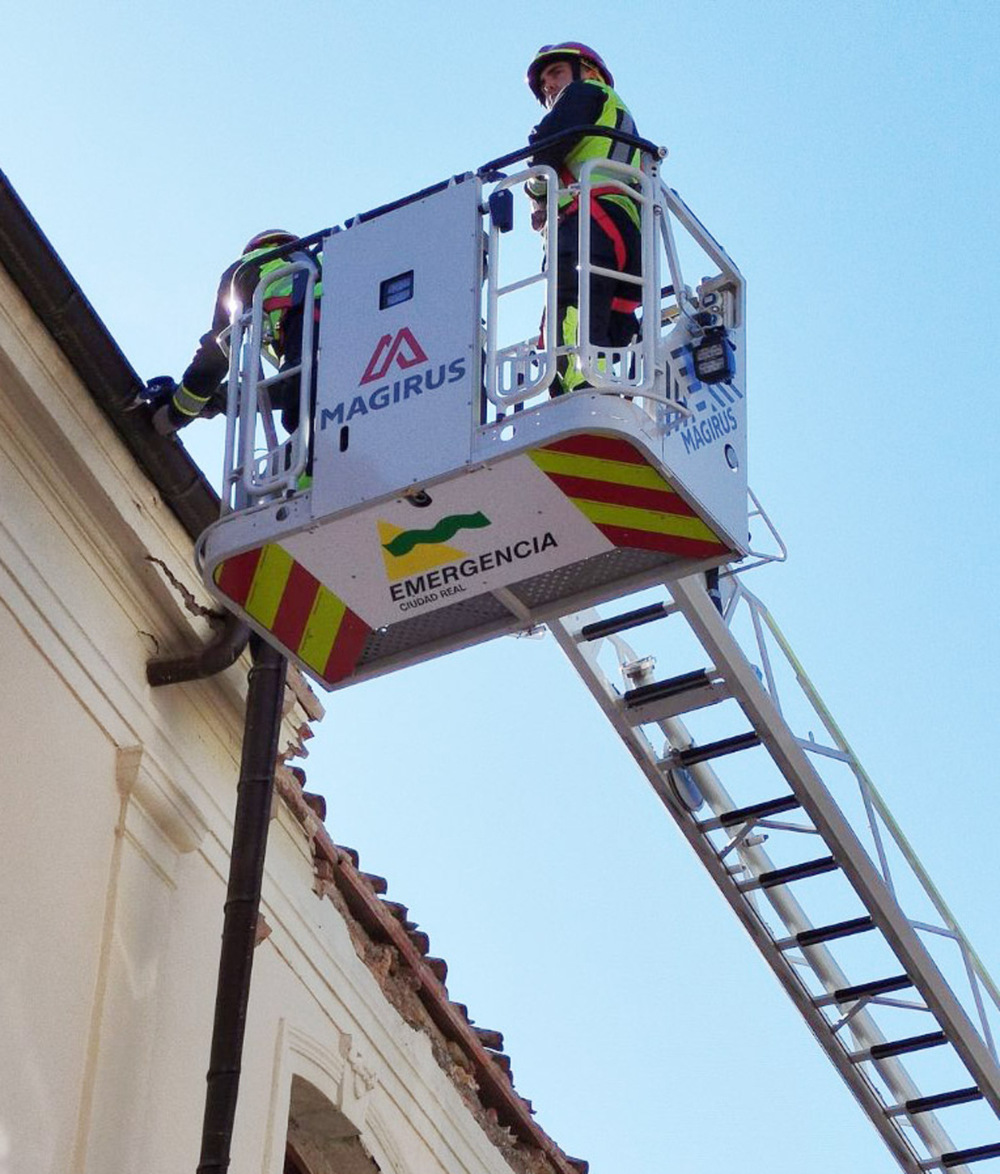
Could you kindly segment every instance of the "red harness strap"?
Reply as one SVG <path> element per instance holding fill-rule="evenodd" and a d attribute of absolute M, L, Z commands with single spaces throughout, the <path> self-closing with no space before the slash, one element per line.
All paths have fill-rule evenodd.
<path fill-rule="evenodd" d="M 592 202 L 591 215 L 612 242 L 615 252 L 616 265 L 620 271 L 624 271 L 627 258 L 627 249 L 623 238 L 617 226 L 596 198 L 600 190 L 595 190 Z M 612 311 L 624 313 L 633 313 L 641 304 L 641 300 L 618 296 L 612 299 L 611 306 Z"/>
<path fill-rule="evenodd" d="M 290 308 L 293 304 L 293 300 L 292 295 L 284 295 L 265 298 L 263 302 L 263 309 L 264 313 L 270 313 L 279 310 Z M 314 302 L 314 321 L 318 322 L 320 318 L 320 308 L 318 300 Z"/>

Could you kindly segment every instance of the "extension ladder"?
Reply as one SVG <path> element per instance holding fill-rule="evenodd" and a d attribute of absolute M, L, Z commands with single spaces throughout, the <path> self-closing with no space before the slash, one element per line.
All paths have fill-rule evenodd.
<path fill-rule="evenodd" d="M 1000 1078 L 994 1032 L 1000 1021 L 1000 994 L 929 879 L 766 609 L 732 574 L 713 602 L 702 575 L 668 583 L 652 602 L 624 611 L 588 609 L 548 622 L 556 639 L 902 1168 L 910 1174 L 934 1170 L 964 1171 L 973 1163 L 1000 1157 Z M 636 654 L 621 634 L 640 627 L 652 646 L 676 663 L 679 645 L 707 661 L 680 675 L 656 679 L 654 657 Z M 807 736 L 792 732 L 804 713 Z M 818 741 L 808 726 L 818 723 L 826 735 Z"/>

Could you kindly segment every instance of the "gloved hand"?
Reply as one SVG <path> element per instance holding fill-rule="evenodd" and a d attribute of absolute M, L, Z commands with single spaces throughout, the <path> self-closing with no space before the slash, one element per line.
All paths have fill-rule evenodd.
<path fill-rule="evenodd" d="M 546 183 L 542 180 L 535 178 L 528 180 L 524 185 L 524 190 L 531 203 L 531 228 L 538 233 L 544 229 L 547 217 L 546 192 Z"/>
<path fill-rule="evenodd" d="M 169 402 L 177 388 L 176 381 L 170 376 L 159 376 L 148 379 L 144 391 L 140 394 L 142 399 L 154 407 Z"/>
<path fill-rule="evenodd" d="M 523 186 L 526 195 L 533 201 L 544 201 L 547 189 L 547 185 L 545 180 L 537 176 L 529 179 Z"/>
<path fill-rule="evenodd" d="M 173 395 L 177 385 L 171 376 L 158 376 L 148 380 L 145 385 L 135 392 L 133 399 L 126 407 L 126 411 L 136 411 L 144 407 L 154 410 L 161 404 L 169 401 Z"/>

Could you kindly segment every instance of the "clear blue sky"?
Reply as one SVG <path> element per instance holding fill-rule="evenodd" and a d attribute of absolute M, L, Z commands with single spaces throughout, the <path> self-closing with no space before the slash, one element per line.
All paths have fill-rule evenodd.
<path fill-rule="evenodd" d="M 5 28 L 2 166 L 139 373 L 179 375 L 208 322 L 218 274 L 255 230 L 279 224 L 308 233 L 519 146 L 539 113 L 521 78 L 537 44 L 579 38 L 600 47 L 643 134 L 670 147 L 666 175 L 730 251 L 749 281 L 750 478 L 792 550 L 787 565 L 758 572 L 751 586 L 770 606 L 988 965 L 1000 972 L 996 903 L 997 727 L 997 187 L 1000 9 L 995 3 L 861 0 L 537 5 L 244 3 L 157 5 L 40 3 Z M 787 1173 L 893 1170 L 891 1161 L 551 641 L 504 641 L 333 696 L 308 763 L 310 784 L 330 797 L 329 830 L 381 874 L 451 965 L 449 988 L 481 1024 L 504 1031 L 519 1089 L 558 1142 L 602 1174 L 620 1171 Z M 184 438 L 209 468 L 216 433 Z"/>

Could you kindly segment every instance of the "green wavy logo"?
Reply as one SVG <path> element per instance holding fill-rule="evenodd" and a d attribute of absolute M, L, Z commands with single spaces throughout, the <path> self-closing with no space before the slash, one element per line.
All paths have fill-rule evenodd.
<path fill-rule="evenodd" d="M 433 528 L 424 530 L 407 530 L 396 535 L 391 542 L 383 544 L 385 550 L 394 557 L 400 557 L 410 553 L 418 545 L 443 543 L 453 538 L 455 534 L 464 529 L 478 529 L 488 527 L 492 523 L 480 510 L 475 513 L 446 516 L 438 521 Z"/>

